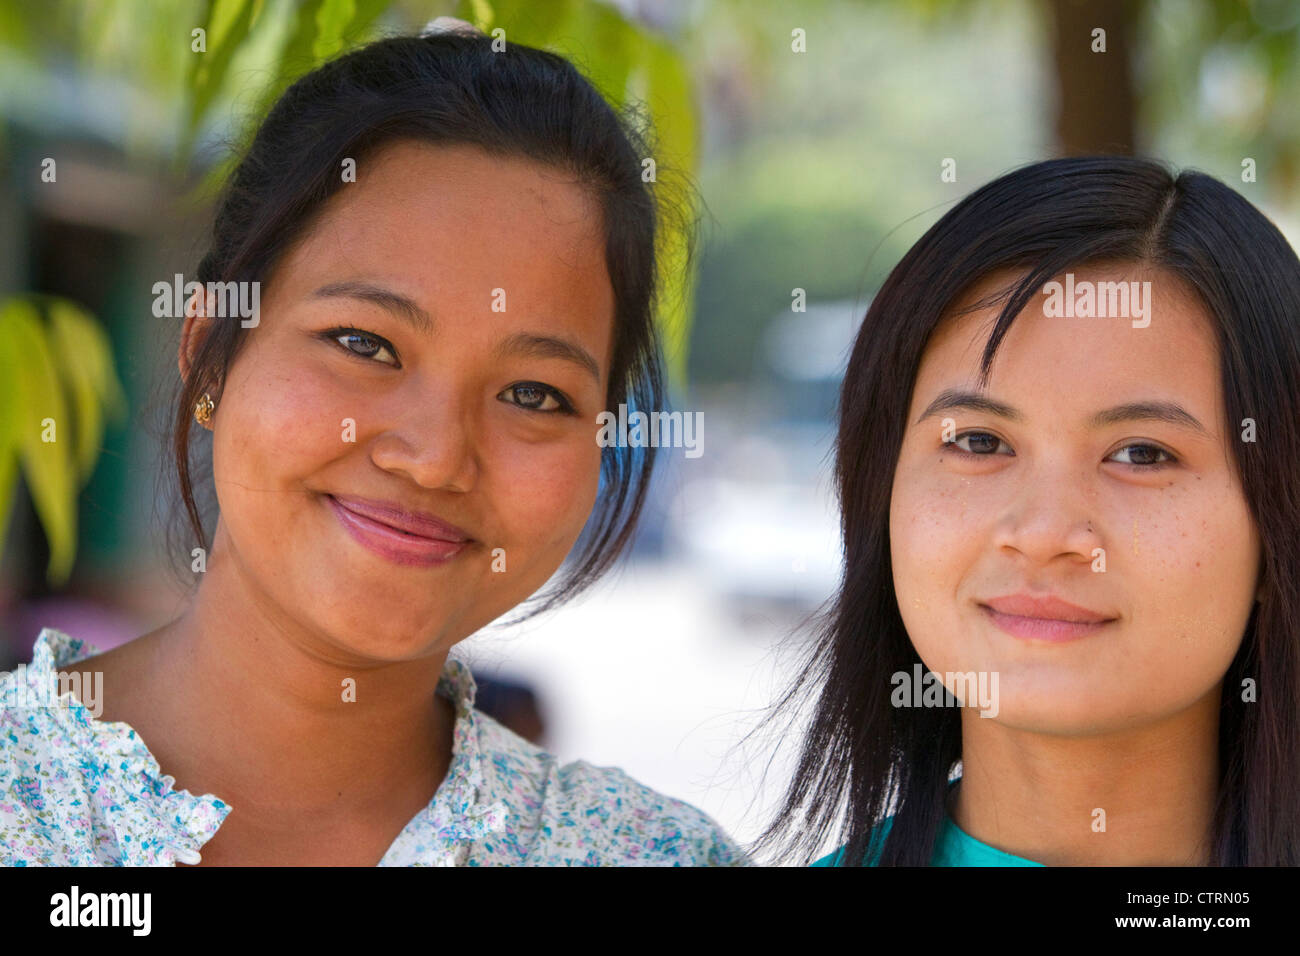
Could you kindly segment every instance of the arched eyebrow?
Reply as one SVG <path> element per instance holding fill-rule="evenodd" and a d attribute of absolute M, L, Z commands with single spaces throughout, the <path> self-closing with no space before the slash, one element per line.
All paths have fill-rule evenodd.
<path fill-rule="evenodd" d="M 431 334 L 434 329 L 434 322 L 431 316 L 413 300 L 394 291 L 372 283 L 358 280 L 346 280 L 327 284 L 315 290 L 312 297 L 343 297 L 360 299 L 380 306 L 398 318 L 409 323 L 421 334 Z M 526 332 L 516 332 L 501 343 L 496 350 L 498 356 L 521 355 L 526 357 L 555 358 L 574 363 L 589 373 L 599 386 L 601 379 L 600 365 L 589 351 L 576 342 L 563 337 Z"/>
<path fill-rule="evenodd" d="M 1206 427 L 1183 407 L 1175 402 L 1155 400 L 1126 403 L 1099 411 L 1087 422 L 1093 429 L 1126 422 L 1155 421 L 1189 429 L 1206 438 L 1212 437 Z M 946 389 L 933 400 L 917 420 L 917 424 L 941 412 L 953 409 L 962 409 L 990 414 L 1018 423 L 1024 423 L 1027 417 L 1015 408 L 980 393 L 956 389 Z"/>
<path fill-rule="evenodd" d="M 496 351 L 499 356 L 516 355 L 528 357 L 561 359 L 577 365 L 589 373 L 599 386 L 602 381 L 599 364 L 589 351 L 576 342 L 566 338 L 520 331 L 510 336 L 499 345 Z"/>
<path fill-rule="evenodd" d="M 380 306 L 398 318 L 406 321 L 422 334 L 431 334 L 434 327 L 433 318 L 412 299 L 380 286 L 368 282 L 353 280 L 347 280 L 327 284 L 314 291 L 312 297 L 343 297 L 360 299 Z"/>

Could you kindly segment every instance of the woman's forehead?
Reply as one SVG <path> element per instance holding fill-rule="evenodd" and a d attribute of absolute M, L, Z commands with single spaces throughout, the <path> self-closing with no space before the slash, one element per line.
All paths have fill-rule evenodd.
<path fill-rule="evenodd" d="M 1168 271 L 1139 266 L 1090 265 L 1069 270 L 1053 280 L 1061 289 L 1036 290 L 1007 330 L 994 357 L 986 391 L 1016 392 L 1019 404 L 1064 407 L 1093 405 L 1121 390 L 1127 396 L 1144 390 L 1181 394 L 1201 407 L 1202 413 L 1215 419 L 1221 403 L 1217 336 L 1210 315 L 1184 281 Z M 1006 296 L 1024 274 L 1004 272 L 988 277 L 970 289 L 944 319 L 928 343 L 918 372 L 914 401 L 930 402 L 929 392 L 958 387 L 977 390 L 981 358 Z M 1110 314 L 1110 306 L 1096 307 L 1099 290 L 1103 301 L 1122 282 L 1131 298 L 1125 314 Z M 1059 308 L 1068 291 L 1075 306 L 1085 306 L 1091 295 L 1093 308 Z"/>
<path fill-rule="evenodd" d="M 444 323 L 462 315 L 490 321 L 507 334 L 516 323 L 562 328 L 566 334 L 588 339 L 599 358 L 608 356 L 615 305 L 612 283 L 606 268 L 601 217 L 591 215 L 594 202 L 586 190 L 529 161 L 499 157 L 474 147 L 440 147 L 401 143 L 384 149 L 358 165 L 358 180 L 332 197 L 324 215 L 287 255 L 270 292 L 280 303 L 310 300 L 320 286 L 349 279 L 380 280 Z"/>

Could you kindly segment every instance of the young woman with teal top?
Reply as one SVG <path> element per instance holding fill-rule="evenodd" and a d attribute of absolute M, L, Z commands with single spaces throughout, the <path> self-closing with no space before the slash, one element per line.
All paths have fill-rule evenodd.
<path fill-rule="evenodd" d="M 1206 174 L 1173 174 L 1152 161 L 1118 157 L 1055 159 L 1016 170 L 966 196 L 918 241 L 889 276 L 866 314 L 850 357 L 841 397 L 836 469 L 846 563 L 844 579 L 802 673 L 774 713 L 813 693 L 812 717 L 785 805 L 758 845 L 778 842 L 816 865 L 1294 865 L 1300 861 L 1300 363 L 1300 261 L 1277 228 L 1239 194 Z"/>
<path fill-rule="evenodd" d="M 928 865 L 946 867 L 1035 867 L 1041 864 L 1007 853 L 973 838 L 954 823 L 946 813 L 935 840 L 935 849 Z M 843 848 L 812 863 L 813 867 L 838 867 L 846 865 Z M 880 828 L 882 837 L 887 836 L 892 826 L 892 819 L 886 819 Z M 869 865 L 879 865 L 879 849 L 869 857 Z"/>

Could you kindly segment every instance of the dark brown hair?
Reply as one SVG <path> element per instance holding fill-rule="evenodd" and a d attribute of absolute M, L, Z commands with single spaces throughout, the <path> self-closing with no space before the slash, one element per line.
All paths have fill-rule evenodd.
<path fill-rule="evenodd" d="M 954 707 L 902 708 L 891 706 L 889 676 L 921 662 L 902 621 L 893 588 L 888 521 L 893 480 L 919 364 L 931 335 L 972 286 L 1005 268 L 1021 277 L 1008 295 L 982 355 L 982 385 L 1006 331 L 1043 284 L 1069 268 L 1097 262 L 1147 262 L 1186 281 L 1214 319 L 1227 421 L 1256 420 L 1260 441 L 1230 443 L 1244 494 L 1261 538 L 1263 598 L 1252 610 L 1240 647 L 1224 678 L 1220 715 L 1218 794 L 1211 856 L 1217 865 L 1296 865 L 1300 860 L 1300 389 L 1300 261 L 1277 228 L 1245 199 L 1209 175 L 1187 171 L 1176 176 L 1154 161 L 1114 156 L 1048 160 L 1015 170 L 968 195 L 928 230 L 893 270 L 868 309 L 851 354 L 841 393 L 835 474 L 842 515 L 845 568 L 842 585 L 825 614 L 805 668 L 769 716 L 783 713 L 807 691 L 819 691 L 794 777 L 777 818 L 759 838 L 758 846 L 775 843 L 802 817 L 803 832 L 789 833 L 786 849 L 810 858 L 823 834 L 835 834 L 843 865 L 929 865 L 944 815 L 947 786 L 961 756 L 960 712 Z M 1258 701 L 1243 703 L 1240 691 L 1245 677 L 1258 683 Z"/>

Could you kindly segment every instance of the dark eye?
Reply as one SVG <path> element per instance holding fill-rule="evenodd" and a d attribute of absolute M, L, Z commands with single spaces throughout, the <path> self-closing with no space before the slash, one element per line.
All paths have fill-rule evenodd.
<path fill-rule="evenodd" d="M 987 457 L 988 456 L 997 453 L 999 446 L 1006 444 L 996 436 L 988 433 L 973 431 L 960 434 L 950 443 L 956 446 L 963 453 Z M 969 447 L 963 446 L 961 442 L 969 442 Z"/>
<path fill-rule="evenodd" d="M 562 394 L 552 387 L 534 382 L 524 382 L 511 385 L 496 396 L 502 400 L 526 409 L 549 413 L 573 413 L 573 406 Z"/>
<path fill-rule="evenodd" d="M 1129 460 L 1118 462 L 1120 463 L 1142 468 L 1153 468 L 1172 463 L 1176 461 L 1173 455 L 1156 445 L 1141 443 L 1134 443 L 1117 450 L 1113 455 L 1121 455 L 1127 452 Z"/>
<path fill-rule="evenodd" d="M 400 367 L 392 346 L 382 337 L 354 328 L 334 328 L 326 331 L 323 335 L 337 342 L 348 352 L 361 358 L 376 358 L 382 353 L 386 353 L 389 360 L 378 358 L 381 363 Z"/>

